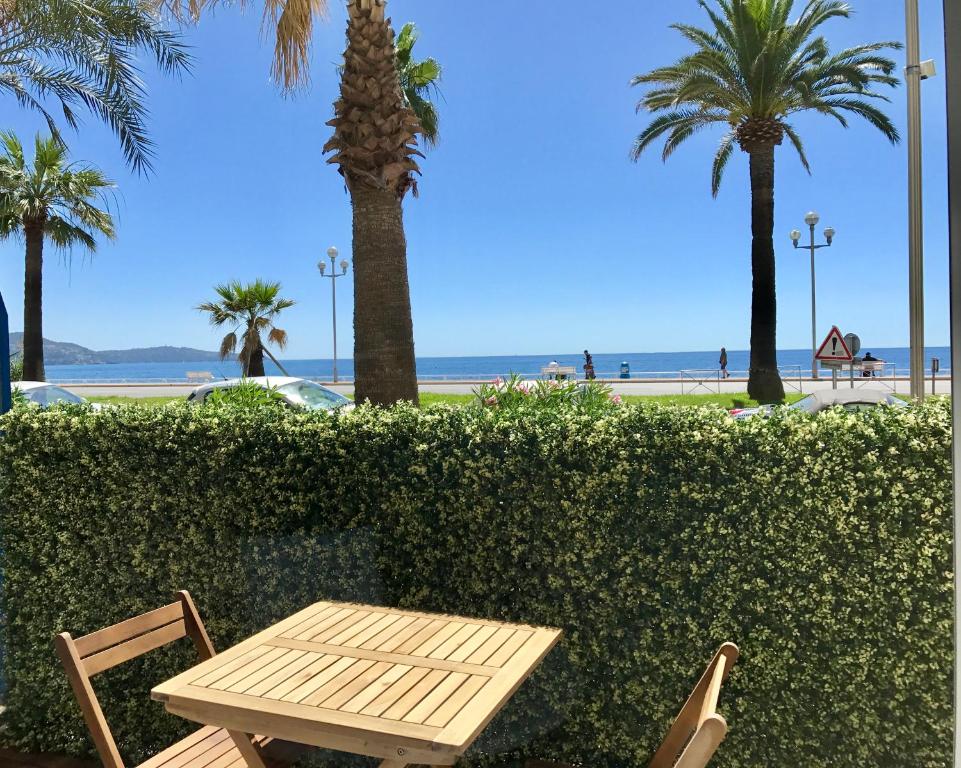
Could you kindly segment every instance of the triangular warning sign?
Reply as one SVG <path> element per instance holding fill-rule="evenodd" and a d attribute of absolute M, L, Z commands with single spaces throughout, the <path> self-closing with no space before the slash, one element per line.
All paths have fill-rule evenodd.
<path fill-rule="evenodd" d="M 819 349 L 816 355 L 816 359 L 823 362 L 848 362 L 852 361 L 853 357 L 845 342 L 840 330 L 834 326 Z"/>

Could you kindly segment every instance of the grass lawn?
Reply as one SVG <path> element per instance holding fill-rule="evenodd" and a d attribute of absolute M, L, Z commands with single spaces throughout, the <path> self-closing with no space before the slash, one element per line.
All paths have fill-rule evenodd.
<path fill-rule="evenodd" d="M 658 403 L 693 406 L 706 406 L 713 405 L 728 409 L 739 407 L 753 407 L 757 403 L 748 397 L 747 393 L 731 393 L 727 394 L 634 396 L 625 396 L 624 401 L 628 403 L 654 402 Z M 97 396 L 88 398 L 92 402 L 117 405 L 136 405 L 148 407 L 155 407 L 178 401 L 183 401 L 184 397 L 149 397 L 139 398 L 115 396 Z M 467 394 L 453 394 L 421 393 L 421 405 L 425 407 L 438 404 L 461 405 L 470 405 L 474 400 L 474 396 Z M 802 398 L 804 395 L 792 394 L 787 396 L 787 402 L 792 403 Z"/>

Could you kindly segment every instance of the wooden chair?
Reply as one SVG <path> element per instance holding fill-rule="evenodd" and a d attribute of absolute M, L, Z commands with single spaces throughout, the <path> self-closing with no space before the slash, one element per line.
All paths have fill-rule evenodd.
<path fill-rule="evenodd" d="M 69 632 L 56 636 L 55 645 L 96 747 L 105 768 L 126 768 L 89 680 L 97 674 L 182 638 L 190 637 L 202 662 L 216 655 L 212 644 L 189 593 L 181 590 L 177 602 L 73 640 Z M 162 768 L 169 765 L 178 768 L 244 768 L 247 764 L 227 730 L 210 727 L 204 727 L 141 764 L 139 768 Z M 270 746 L 271 763 L 290 762 L 294 756 L 288 744 L 258 737 L 254 740 L 259 748 Z"/>
<path fill-rule="evenodd" d="M 704 768 L 708 763 L 727 733 L 727 722 L 716 711 L 720 690 L 739 654 L 737 646 L 731 643 L 724 643 L 715 655 L 675 720 L 665 739 L 649 764 L 649 768 Z"/>

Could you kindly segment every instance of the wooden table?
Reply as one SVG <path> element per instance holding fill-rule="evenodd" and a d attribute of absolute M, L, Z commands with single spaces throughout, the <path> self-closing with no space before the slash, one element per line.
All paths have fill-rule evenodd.
<path fill-rule="evenodd" d="M 406 764 L 451 765 L 459 758 L 558 641 L 562 633 L 558 630 L 323 601 L 310 607 L 153 689 L 152 698 L 164 702 L 168 711 L 192 721 L 226 729 L 251 768 L 264 768 L 264 763 L 252 740 L 254 734 L 383 759 L 382 768 L 400 768 Z"/>

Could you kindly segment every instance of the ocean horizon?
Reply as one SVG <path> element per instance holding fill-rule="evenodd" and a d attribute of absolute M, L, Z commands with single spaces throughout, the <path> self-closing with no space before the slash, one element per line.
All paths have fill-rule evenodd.
<path fill-rule="evenodd" d="M 584 362 L 583 353 L 498 356 L 422 357 L 417 359 L 418 377 L 422 380 L 490 380 L 515 374 L 530 378 L 539 377 L 542 368 L 554 361 L 563 366 L 574 366 L 580 374 Z M 48 380 L 59 383 L 114 382 L 123 383 L 184 382 L 189 372 L 208 372 L 216 379 L 240 376 L 240 365 L 234 361 L 215 362 L 101 364 L 93 365 L 47 365 L 46 370 Z M 635 353 L 600 353 L 592 355 L 598 378 L 618 378 L 623 362 L 630 367 L 631 378 L 676 378 L 686 371 L 700 373 L 718 370 L 719 350 L 697 352 Z M 333 379 L 333 361 L 328 359 L 294 359 L 280 361 L 291 376 L 328 381 Z M 811 350 L 781 350 L 778 354 L 783 377 L 810 376 Z M 893 365 L 887 373 L 896 372 L 899 376 L 909 374 L 909 349 L 905 347 L 885 348 L 863 348 L 862 354 L 868 353 Z M 745 350 L 728 350 L 728 370 L 734 375 L 747 373 L 750 352 Z M 932 358 L 940 358 L 941 373 L 950 372 L 950 347 L 928 347 L 925 353 L 925 368 L 929 369 Z M 337 360 L 339 377 L 343 380 L 353 379 L 352 359 Z M 281 375 L 281 371 L 268 361 L 266 367 L 268 375 Z"/>

